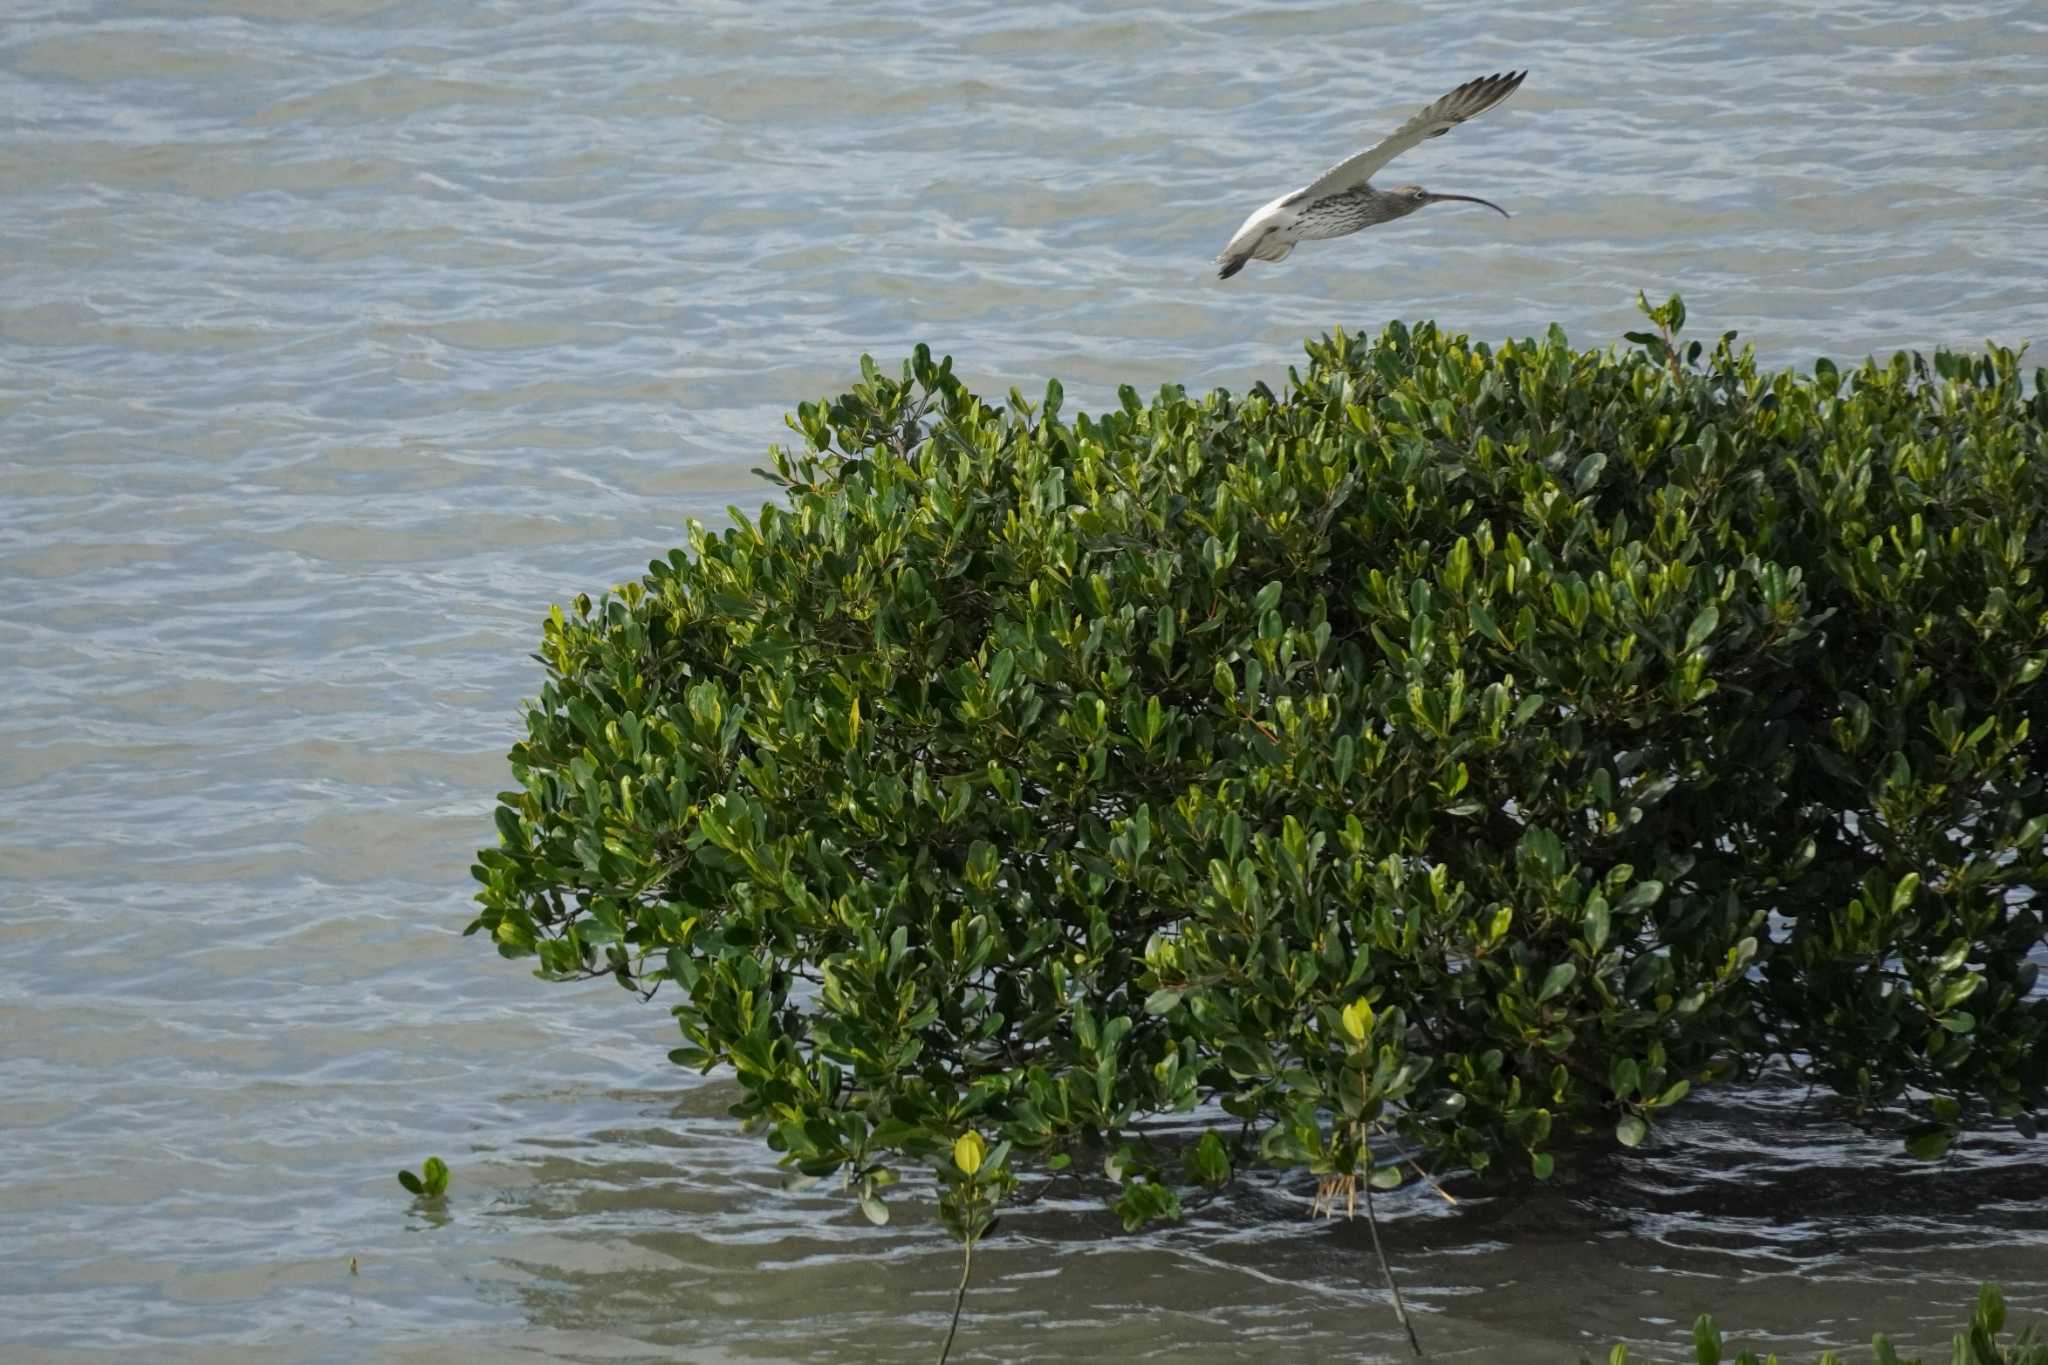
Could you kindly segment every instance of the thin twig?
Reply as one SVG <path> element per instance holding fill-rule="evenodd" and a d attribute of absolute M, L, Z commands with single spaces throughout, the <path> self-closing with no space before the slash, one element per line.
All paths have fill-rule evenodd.
<path fill-rule="evenodd" d="M 972 1237 L 964 1242 L 962 1273 L 956 1293 L 956 1297 L 948 1333 L 942 1348 L 939 1365 L 946 1365 L 956 1334 L 971 1270 Z"/>
<path fill-rule="evenodd" d="M 1456 1205 L 1459 1201 L 1441 1186 L 1430 1173 L 1422 1168 L 1418 1163 L 1411 1161 L 1411 1165 L 1417 1174 L 1431 1186 L 1448 1204 Z"/>
<path fill-rule="evenodd" d="M 1366 1198 L 1369 1226 L 1376 1255 L 1379 1259 L 1389 1287 L 1396 1315 L 1407 1334 L 1414 1352 L 1418 1358 L 1422 1358 L 1424 1353 L 1414 1328 L 1407 1314 L 1389 1263 L 1381 1245 L 1375 1213 L 1372 1187 L 1369 1179 L 1366 1183 Z"/>

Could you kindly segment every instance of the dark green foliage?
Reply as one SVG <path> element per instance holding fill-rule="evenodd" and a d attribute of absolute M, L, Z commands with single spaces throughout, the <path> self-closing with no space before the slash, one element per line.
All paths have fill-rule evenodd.
<path fill-rule="evenodd" d="M 1499 1165 L 1548 1176 L 1561 1137 L 1596 1132 L 1634 1146 L 1687 1091 L 1781 1058 L 1932 1157 L 1970 1125 L 2030 1122 L 2048 1079 L 2048 1001 L 2033 996 L 2048 801 L 2035 761 L 2048 641 L 2042 585 L 2048 401 L 2009 352 L 1766 374 L 1747 349 L 1682 343 L 1675 299 L 1636 351 L 1574 352 L 1561 335 L 1489 348 L 1425 325 L 1321 340 L 1283 394 L 1123 396 L 1104 416 L 1063 418 L 1057 383 L 1039 404 L 984 405 L 926 353 L 790 420 L 805 448 L 773 455 L 785 501 L 651 565 L 647 578 L 551 615 L 539 655 L 549 671 L 479 866 L 479 929 L 556 980 L 600 975 L 673 994 L 684 1067 L 731 1067 L 742 1090 L 735 1111 L 802 1175 L 843 1177 L 874 1215 L 901 1156 L 958 1176 L 954 1139 L 977 1129 L 1003 1142 L 975 1180 L 1088 1143 L 1130 1224 L 1177 1211 L 1180 1191 L 1261 1160 L 1342 1182 Z M 1170 1160 L 1138 1135 L 1146 1118 L 1210 1105 L 1217 1136 Z M 983 1215 L 949 1193 L 946 1217 L 966 1229 Z"/>
<path fill-rule="evenodd" d="M 416 1197 L 424 1199 L 439 1199 L 445 1195 L 449 1180 L 449 1169 L 439 1157 L 429 1157 L 423 1164 L 421 1172 L 417 1175 L 409 1170 L 401 1170 L 397 1177 L 401 1186 Z"/>
<path fill-rule="evenodd" d="M 1950 1365 L 2048 1365 L 2048 1344 L 2041 1341 L 2037 1329 L 2028 1327 L 2009 1343 L 1999 1341 L 2005 1318 L 2005 1306 L 1997 1287 L 1986 1283 L 1980 1289 L 1977 1306 L 1968 1328 L 1954 1337 Z M 1712 1317 L 1702 1316 L 1695 1322 L 1693 1360 L 1702 1365 L 1779 1365 L 1776 1354 L 1760 1357 L 1748 1348 L 1731 1357 L 1725 1355 L 1721 1335 Z M 1930 1365 L 1919 1358 L 1902 1358 L 1882 1332 L 1874 1337 L 1872 1358 L 1876 1365 Z M 1608 1357 L 1609 1365 L 1628 1365 L 1636 1359 L 1624 1347 L 1616 1346 Z M 1844 1365 L 1841 1357 L 1831 1351 L 1822 1353 L 1816 1365 Z M 1580 1365 L 1591 1365 L 1583 1356 Z"/>

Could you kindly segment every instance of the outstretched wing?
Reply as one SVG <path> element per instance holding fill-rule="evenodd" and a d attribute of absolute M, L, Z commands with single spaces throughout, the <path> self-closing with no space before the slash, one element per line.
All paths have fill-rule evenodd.
<path fill-rule="evenodd" d="M 1384 166 L 1425 139 L 1443 135 L 1453 127 L 1499 104 L 1522 84 L 1527 71 L 1491 75 L 1464 83 L 1408 120 L 1397 131 L 1373 147 L 1335 165 L 1302 190 L 1289 197 L 1288 203 L 1342 192 L 1364 184 Z"/>

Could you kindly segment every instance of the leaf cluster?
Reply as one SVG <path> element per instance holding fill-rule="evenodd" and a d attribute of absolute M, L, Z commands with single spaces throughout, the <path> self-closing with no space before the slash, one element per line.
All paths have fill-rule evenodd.
<path fill-rule="evenodd" d="M 425 1160 L 419 1174 L 407 1169 L 398 1172 L 397 1178 L 402 1187 L 418 1199 L 437 1200 L 445 1196 L 450 1176 L 449 1169 L 443 1160 L 437 1157 L 430 1157 Z"/>

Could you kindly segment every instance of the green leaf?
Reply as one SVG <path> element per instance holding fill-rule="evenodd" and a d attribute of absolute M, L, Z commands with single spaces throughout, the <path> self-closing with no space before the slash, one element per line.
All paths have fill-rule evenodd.
<path fill-rule="evenodd" d="M 419 1177 L 409 1170 L 401 1170 L 397 1176 L 398 1181 L 405 1190 L 416 1196 L 424 1196 L 426 1192 L 425 1188 Z"/>
<path fill-rule="evenodd" d="M 2005 1296 L 1993 1282 L 1976 1286 L 1976 1315 L 1972 1320 L 1975 1326 L 1994 1336 L 2005 1330 Z"/>
<path fill-rule="evenodd" d="M 1508 645 L 1492 615 L 1476 601 L 1468 603 L 1466 608 L 1469 622 L 1474 629 L 1491 642 L 1504 647 Z"/>
<path fill-rule="evenodd" d="M 1574 492 L 1581 495 L 1589 493 L 1597 483 L 1607 461 L 1605 454 L 1596 451 L 1587 455 L 1580 460 L 1574 472 L 1573 481 Z"/>
<path fill-rule="evenodd" d="M 1589 898 L 1587 910 L 1581 922 L 1582 933 L 1589 953 L 1596 955 L 1600 953 L 1606 943 L 1611 927 L 1611 913 L 1606 899 L 1596 893 Z"/>
<path fill-rule="evenodd" d="M 1239 1075 L 1249 1077 L 1264 1075 L 1273 1069 L 1270 1055 L 1263 1052 L 1254 1052 L 1242 1042 L 1231 1042 L 1223 1047 L 1220 1058 L 1224 1065 Z"/>
<path fill-rule="evenodd" d="M 1717 607 L 1712 603 L 1707 603 L 1694 617 L 1687 629 L 1682 652 L 1689 653 L 1701 647 L 1718 626 L 1719 616 Z"/>
<path fill-rule="evenodd" d="M 1948 1128 L 1925 1128 L 1907 1136 L 1904 1144 L 1908 1153 L 1917 1159 L 1929 1161 L 1938 1160 L 1946 1155 L 1954 1141 L 1955 1133 Z"/>
<path fill-rule="evenodd" d="M 1631 886 L 1621 899 L 1616 907 L 1619 912 L 1628 913 L 1648 907 L 1661 897 L 1664 887 L 1662 882 L 1652 879 L 1646 879 Z"/>
<path fill-rule="evenodd" d="M 449 1169 L 439 1157 L 429 1157 L 423 1164 L 421 1175 L 425 1193 L 430 1197 L 438 1197 L 444 1193 L 449 1181 Z"/>
<path fill-rule="evenodd" d="M 1722 1352 L 1722 1338 L 1714 1321 L 1710 1316 L 1702 1315 L 1696 1319 L 1693 1335 L 1697 1365 L 1718 1365 Z"/>
<path fill-rule="evenodd" d="M 1973 1319 L 1973 1324 L 1989 1334 L 1994 1335 L 2002 1331 L 2006 1316 L 2006 1310 L 1999 1287 L 1989 1282 L 1980 1285 L 1977 1309 Z"/>
<path fill-rule="evenodd" d="M 859 1198 L 859 1206 L 863 1214 L 872 1225 L 879 1226 L 887 1225 L 890 1218 L 890 1211 L 884 1202 L 872 1194 L 862 1194 Z"/>
<path fill-rule="evenodd" d="M 1634 1148 L 1640 1145 L 1648 1135 L 1649 1126 L 1643 1118 L 1635 1114 L 1626 1114 L 1615 1125 L 1615 1137 L 1625 1147 Z"/>
<path fill-rule="evenodd" d="M 1536 996 L 1537 1003 L 1546 1002 L 1559 994 L 1571 985 L 1577 975 L 1577 967 L 1574 963 L 1566 962 L 1552 966 L 1546 974 Z"/>
<path fill-rule="evenodd" d="M 1147 996 L 1143 1007 L 1146 1014 L 1152 1016 L 1163 1016 L 1171 1013 L 1182 1002 L 1183 994 L 1179 989 L 1162 988 L 1153 991 Z"/>
<path fill-rule="evenodd" d="M 1547 1181 L 1552 1175 L 1554 1168 L 1554 1159 L 1552 1154 L 1545 1152 L 1531 1153 L 1531 1168 L 1534 1178 L 1540 1181 Z"/>
<path fill-rule="evenodd" d="M 1228 1181 L 1232 1173 L 1232 1164 L 1224 1142 L 1213 1129 L 1204 1133 L 1203 1137 L 1187 1154 L 1184 1160 L 1190 1178 L 1200 1185 L 1216 1186 Z"/>

